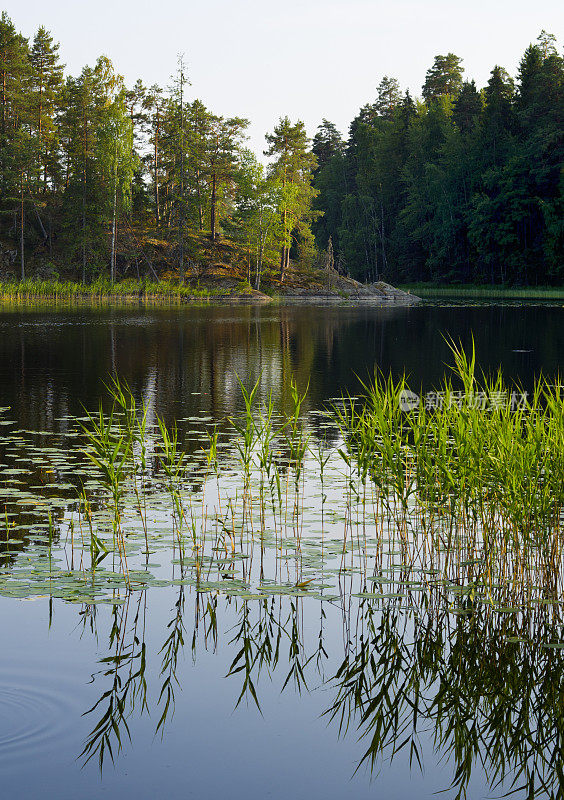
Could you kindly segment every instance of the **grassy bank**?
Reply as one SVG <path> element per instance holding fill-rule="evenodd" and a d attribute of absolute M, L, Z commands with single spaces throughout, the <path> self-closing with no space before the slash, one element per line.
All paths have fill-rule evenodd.
<path fill-rule="evenodd" d="M 88 284 L 84 284 L 70 281 L 29 279 L 24 281 L 10 281 L 0 282 L 0 302 L 58 301 L 79 302 L 137 301 L 141 300 L 154 301 L 181 302 L 197 299 L 204 300 L 221 293 L 216 289 L 179 283 L 174 281 L 151 282 L 132 280 L 125 280 L 113 283 L 106 279 L 100 279 Z"/>
<path fill-rule="evenodd" d="M 484 299 L 529 300 L 533 299 L 546 300 L 564 300 L 564 287 L 516 287 L 462 284 L 456 285 L 439 285 L 428 283 L 413 283 L 399 286 L 402 290 L 410 292 L 422 298 L 477 299 Z"/>

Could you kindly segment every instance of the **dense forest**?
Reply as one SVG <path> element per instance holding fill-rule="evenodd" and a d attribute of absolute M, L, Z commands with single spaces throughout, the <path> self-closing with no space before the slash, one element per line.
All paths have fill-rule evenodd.
<path fill-rule="evenodd" d="M 548 284 L 564 282 L 564 139 L 564 59 L 557 53 L 554 37 L 542 31 L 536 43 L 529 46 L 522 57 L 516 82 L 499 65 L 493 68 L 486 87 L 478 89 L 473 81 L 463 81 L 462 59 L 451 53 L 437 56 L 426 75 L 420 101 L 401 91 L 396 79 L 385 77 L 378 87 L 376 101 L 364 106 L 351 124 L 348 141 L 343 141 L 331 123 L 323 121 L 312 146 L 317 158 L 315 207 L 324 213 L 313 225 L 319 247 L 331 245 L 336 258 L 353 277 L 375 279 L 381 276 L 393 281 L 419 281 L 530 284 Z"/>
<path fill-rule="evenodd" d="M 309 141 L 304 124 L 284 116 L 266 138 L 266 165 L 245 146 L 248 120 L 218 116 L 193 97 L 183 61 L 179 59 L 169 87 L 127 86 L 105 55 L 75 77 L 65 75 L 54 38 L 41 26 L 31 42 L 18 33 L 5 11 L 0 20 L 0 273 L 15 276 L 65 277 L 87 282 L 99 277 L 202 277 L 217 262 L 232 264 L 257 288 L 266 272 L 283 281 L 291 262 L 306 270 L 313 266 L 332 267 L 364 282 L 384 279 L 392 282 L 422 280 L 534 284 L 558 283 L 564 280 L 563 149 L 564 60 L 557 53 L 554 37 L 544 33 L 525 51 L 515 82 L 497 65 L 483 90 L 463 78 L 461 59 L 451 53 L 436 57 L 425 78 L 420 101 L 401 91 L 396 79 L 385 77 L 377 88 L 375 100 L 360 109 L 345 140 L 327 119 Z"/>

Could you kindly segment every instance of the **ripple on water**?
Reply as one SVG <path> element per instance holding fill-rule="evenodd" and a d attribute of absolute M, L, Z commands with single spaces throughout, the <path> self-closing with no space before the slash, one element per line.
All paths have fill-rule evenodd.
<path fill-rule="evenodd" d="M 0 671 L 0 770 L 18 767 L 22 762 L 32 760 L 36 765 L 38 760 L 47 759 L 55 748 L 60 752 L 61 747 L 75 739 L 73 730 L 81 716 L 75 688 L 60 675 L 57 681 L 39 673 L 28 673 L 17 670 L 4 670 Z M 72 746 L 67 753 L 73 753 Z"/>

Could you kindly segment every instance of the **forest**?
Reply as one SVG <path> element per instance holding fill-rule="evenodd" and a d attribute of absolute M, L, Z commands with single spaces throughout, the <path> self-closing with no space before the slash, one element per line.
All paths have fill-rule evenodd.
<path fill-rule="evenodd" d="M 553 36 L 544 32 L 524 51 L 515 80 L 497 64 L 484 88 L 465 78 L 461 58 L 452 53 L 436 56 L 424 79 L 420 100 L 401 88 L 396 78 L 384 77 L 375 90 L 375 97 L 360 109 L 345 137 L 325 118 L 311 140 L 303 123 L 284 116 L 266 137 L 265 150 L 258 157 L 246 145 L 247 119 L 217 115 L 193 95 L 183 59 L 179 57 L 169 87 L 127 85 L 105 55 L 76 76 L 66 75 L 57 44 L 47 29 L 41 26 L 31 41 L 20 35 L 5 11 L 0 18 L 0 272 L 5 278 L 63 278 L 88 283 L 98 278 L 203 279 L 217 262 L 231 266 L 257 289 L 266 273 L 283 282 L 291 263 L 304 271 L 316 266 L 329 267 L 361 281 L 460 283 L 516 285 L 552 285 L 564 282 L 563 161 L 564 63 Z"/>

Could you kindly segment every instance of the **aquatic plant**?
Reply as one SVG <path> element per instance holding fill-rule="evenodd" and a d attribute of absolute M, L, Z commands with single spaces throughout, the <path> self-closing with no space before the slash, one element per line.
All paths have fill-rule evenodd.
<path fill-rule="evenodd" d="M 192 654 L 195 659 L 198 637 L 212 650 L 220 641 L 232 648 L 227 676 L 236 683 L 235 703 L 247 701 L 261 708 L 261 675 L 283 669 L 281 688 L 304 691 L 326 662 L 323 622 L 326 608 L 343 619 L 344 656 L 334 675 L 328 713 L 344 734 L 355 727 L 364 743 L 364 763 L 377 770 L 384 757 L 406 750 L 413 764 L 423 760 L 418 731 L 430 731 L 438 754 L 453 753 L 453 794 L 463 798 L 479 759 L 492 783 L 522 789 L 531 797 L 560 797 L 562 724 L 560 700 L 563 638 L 564 393 L 559 379 L 539 379 L 526 399 L 520 387 L 507 385 L 501 374 L 478 376 L 475 355 L 453 346 L 453 368 L 435 392 L 441 403 L 415 402 L 406 381 L 376 374 L 361 397 L 346 397 L 312 421 L 303 414 L 304 396 L 293 383 L 290 411 L 277 411 L 271 395 L 261 400 L 259 383 L 243 391 L 241 416 L 201 431 L 198 450 L 191 452 L 184 445 L 196 421 L 184 427 L 150 421 L 145 406 L 122 381 L 108 381 L 108 402 L 81 420 L 71 418 L 65 448 L 36 446 L 18 430 L 6 435 L 14 459 L 0 470 L 4 522 L 0 546 L 0 593 L 13 597 L 48 596 L 80 604 L 92 626 L 98 602 L 112 605 L 111 653 L 103 658 L 97 678 L 101 699 L 90 710 L 94 723 L 81 759 L 115 757 L 127 740 L 134 704 L 147 708 L 146 655 L 139 616 L 152 587 L 177 587 L 178 593 L 159 658 L 155 727 L 161 734 L 174 711 L 178 660 L 188 636 L 183 616 L 185 599 L 192 594 L 195 610 Z M 315 646 L 307 652 L 303 642 L 302 603 L 320 602 L 319 631 Z M 238 620 L 228 633 L 220 629 L 222 600 Z M 33 490 L 35 470 L 52 481 Z M 133 625 L 127 622 L 128 609 L 136 607 Z"/>
<path fill-rule="evenodd" d="M 453 299 L 486 300 L 496 299 L 505 300 L 560 300 L 564 299 L 564 288 L 556 286 L 524 286 L 456 284 L 443 284 L 439 285 L 426 282 L 420 282 L 400 286 L 404 291 L 408 291 L 420 297 L 432 299 L 437 298 Z"/>
<path fill-rule="evenodd" d="M 242 386 L 243 412 L 220 430 L 215 426 L 202 435 L 201 450 L 190 455 L 182 448 L 182 430 L 159 419 L 149 425 L 146 408 L 117 377 L 109 381 L 110 410 L 87 415 L 75 435 L 86 443 L 76 447 L 77 463 L 68 471 L 78 478 L 78 501 L 67 513 L 65 536 L 54 513 L 45 531 L 49 594 L 109 602 L 108 589 L 145 587 L 178 580 L 204 591 L 258 598 L 274 593 L 338 598 L 345 578 L 352 593 L 379 603 L 413 585 L 426 603 L 439 594 L 449 603 L 462 593 L 474 603 L 517 615 L 537 604 L 547 604 L 557 615 L 563 589 L 564 395 L 559 380 L 540 379 L 526 399 L 520 388 L 506 385 L 501 374 L 477 377 L 475 356 L 453 346 L 453 371 L 437 389 L 441 405 L 405 404 L 407 380 L 376 375 L 364 388 L 363 397 L 346 397 L 321 417 L 335 443 L 322 447 L 303 414 L 304 393 L 290 382 L 291 410 L 276 413 L 272 398 L 259 399 L 259 381 L 249 389 Z M 5 557 L 18 559 L 12 530 L 10 498 L 26 506 L 33 502 L 30 493 L 11 487 L 9 468 L 4 477 Z M 0 576 L 0 591 L 19 593 L 45 589 L 42 567 L 36 576 L 13 582 L 11 575 Z M 171 575 L 151 573 L 150 555 L 172 545 Z M 118 559 L 122 581 L 103 568 L 109 555 Z M 139 553 L 145 556 L 145 565 L 128 563 Z M 73 571 L 70 577 L 60 564 L 61 555 Z M 92 467 L 79 461 L 84 452 Z"/>

